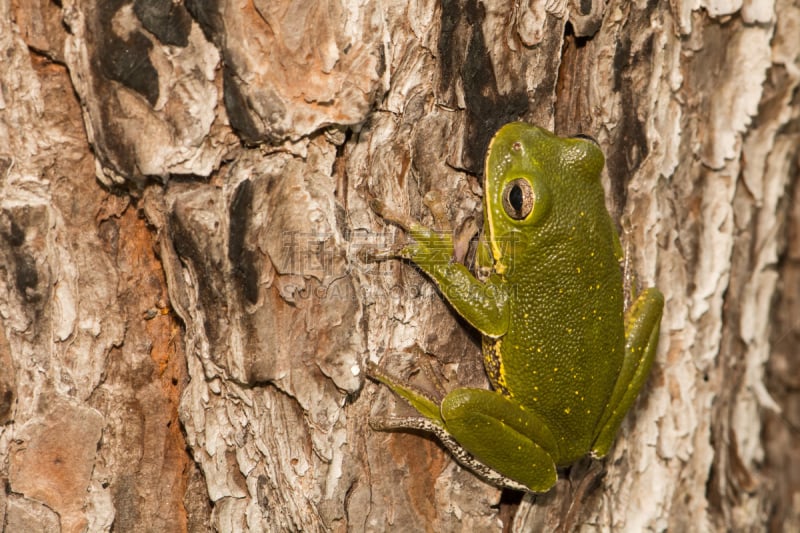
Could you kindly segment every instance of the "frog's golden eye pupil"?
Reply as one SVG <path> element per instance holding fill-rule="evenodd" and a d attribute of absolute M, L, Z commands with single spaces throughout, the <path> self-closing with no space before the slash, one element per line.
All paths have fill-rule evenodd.
<path fill-rule="evenodd" d="M 505 212 L 514 220 L 521 220 L 526 218 L 531 212 L 533 208 L 534 198 L 533 190 L 529 181 L 523 178 L 519 178 L 510 182 L 505 186 L 502 199 Z"/>

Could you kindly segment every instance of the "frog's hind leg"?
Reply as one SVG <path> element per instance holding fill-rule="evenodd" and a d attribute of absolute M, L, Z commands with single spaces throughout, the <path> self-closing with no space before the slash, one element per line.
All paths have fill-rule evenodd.
<path fill-rule="evenodd" d="M 470 470 L 491 484 L 499 487 L 522 491 L 530 491 L 528 487 L 501 474 L 480 461 L 476 457 L 463 447 L 441 426 L 429 419 L 420 417 L 393 417 L 389 418 L 370 419 L 371 428 L 382 431 L 403 430 L 416 430 L 431 433 L 449 450 L 452 455 L 461 465 Z"/>
<path fill-rule="evenodd" d="M 539 418 L 521 408 L 496 392 L 479 389 L 457 389 L 444 398 L 441 406 L 421 392 L 409 386 L 399 384 L 384 374 L 374 365 L 370 364 L 368 370 L 370 377 L 387 385 L 420 413 L 423 417 L 370 418 L 370 425 L 376 430 L 393 430 L 412 429 L 433 433 L 461 464 L 494 485 L 515 490 L 532 490 L 543 491 L 556 482 L 552 456 L 531 440 L 531 435 L 540 435 L 550 451 L 555 448 L 555 439 Z M 500 473 L 496 468 L 508 472 L 508 464 L 514 465 L 513 472 L 522 471 L 522 476 L 512 474 L 514 479 Z M 474 443 L 473 429 L 481 435 Z M 458 441 L 450 431 L 459 432 Z M 507 417 L 512 423 L 506 424 L 502 419 Z M 526 470 L 532 463 L 534 467 L 530 473 Z M 546 479 L 546 483 L 537 483 L 537 479 Z M 536 469 L 537 463 L 543 467 Z M 549 478 L 552 469 L 552 482 Z"/>
<path fill-rule="evenodd" d="M 557 454 L 556 440 L 547 426 L 538 416 L 495 391 L 463 388 L 454 390 L 446 396 L 441 405 L 441 414 L 446 426 L 437 435 L 459 461 L 493 484 L 520 490 L 546 492 L 556 483 L 557 475 L 554 458 Z"/>
<path fill-rule="evenodd" d="M 623 419 L 633 404 L 646 380 L 655 357 L 664 302 L 662 294 L 656 288 L 649 288 L 641 293 L 628 311 L 625 327 L 625 354 L 619 376 L 601 421 L 600 429 L 592 450 L 595 457 L 603 457 L 608 453 Z"/>

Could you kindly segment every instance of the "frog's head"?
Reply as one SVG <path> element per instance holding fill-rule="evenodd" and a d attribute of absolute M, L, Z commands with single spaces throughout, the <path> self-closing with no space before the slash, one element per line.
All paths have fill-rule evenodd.
<path fill-rule="evenodd" d="M 592 140 L 582 137 L 562 138 L 536 126 L 519 122 L 504 125 L 494 136 L 489 146 L 485 170 L 484 231 L 490 245 L 496 271 L 502 275 L 510 265 L 513 254 L 503 252 L 513 245 L 525 245 L 532 235 L 540 234 L 559 221 L 553 219 L 553 206 L 580 205 L 581 199 L 575 197 L 577 192 L 585 189 L 585 183 L 580 187 L 575 186 L 581 182 L 594 182 L 601 196 L 600 176 L 604 163 L 604 157 L 598 145 Z M 565 216 L 564 210 L 558 210 Z"/>

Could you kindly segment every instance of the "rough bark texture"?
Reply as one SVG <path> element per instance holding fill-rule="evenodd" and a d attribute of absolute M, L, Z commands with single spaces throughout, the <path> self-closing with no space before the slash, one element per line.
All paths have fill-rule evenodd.
<path fill-rule="evenodd" d="M 7 531 L 277 531 L 712 530 L 800 530 L 800 372 L 800 89 L 800 6 L 796 0 L 755 0 L 747 2 L 491 1 L 43 0 L 0 0 L 0 461 L 0 520 Z M 608 201 L 642 285 L 657 285 L 667 297 L 660 346 L 652 376 L 608 458 L 575 464 L 548 495 L 504 494 L 457 466 L 434 440 L 417 434 L 374 432 L 368 420 L 410 410 L 385 389 L 364 378 L 368 359 L 423 385 L 485 384 L 477 335 L 451 313 L 426 278 L 402 263 L 364 264 L 358 251 L 402 237 L 367 207 L 372 196 L 427 223 L 446 221 L 465 232 L 480 219 L 482 161 L 489 138 L 502 123 L 523 118 L 566 134 L 582 131 L 595 136 L 606 153 Z M 445 211 L 431 213 L 432 197 L 444 200 Z"/>

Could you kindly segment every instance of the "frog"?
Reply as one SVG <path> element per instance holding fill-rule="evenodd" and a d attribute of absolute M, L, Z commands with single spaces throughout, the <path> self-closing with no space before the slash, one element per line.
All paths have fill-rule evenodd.
<path fill-rule="evenodd" d="M 622 248 L 619 233 L 607 208 L 601 177 L 606 160 L 597 142 L 586 136 L 560 137 L 543 128 L 524 122 L 512 122 L 501 127 L 489 142 L 483 174 L 483 223 L 473 270 L 453 259 L 454 241 L 453 232 L 436 231 L 391 210 L 384 202 L 372 200 L 372 209 L 390 223 L 400 226 L 411 239 L 396 249 L 375 250 L 374 260 L 403 259 L 421 269 L 436 285 L 453 310 L 481 334 L 484 366 L 491 388 L 455 387 L 440 400 L 391 376 L 372 363 L 367 374 L 408 402 L 422 416 L 386 418 L 373 425 L 378 429 L 420 430 L 434 434 L 460 463 L 497 487 L 536 493 L 548 492 L 557 482 L 559 471 L 588 456 L 601 459 L 609 453 L 620 427 L 647 380 L 657 349 L 664 299 L 658 288 L 625 291 Z"/>

